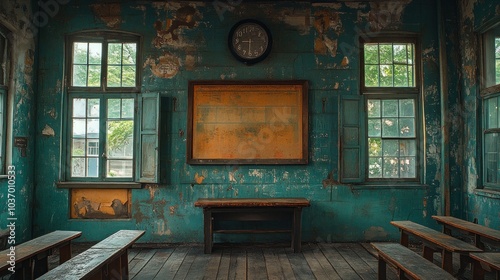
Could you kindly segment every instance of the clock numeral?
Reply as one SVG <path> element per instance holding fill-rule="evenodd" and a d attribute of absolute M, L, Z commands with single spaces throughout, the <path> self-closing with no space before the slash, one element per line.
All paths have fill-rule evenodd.
<path fill-rule="evenodd" d="M 239 39 L 237 38 L 236 38 L 234 43 L 235 45 L 239 43 Z"/>
<path fill-rule="evenodd" d="M 238 45 L 237 48 L 239 50 L 241 50 L 241 45 Z"/>

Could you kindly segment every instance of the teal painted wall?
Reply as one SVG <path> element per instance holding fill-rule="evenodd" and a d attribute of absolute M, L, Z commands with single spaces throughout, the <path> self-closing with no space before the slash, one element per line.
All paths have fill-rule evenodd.
<path fill-rule="evenodd" d="M 59 6 L 59 10 L 39 32 L 40 39 L 37 51 L 39 59 L 39 80 L 37 89 L 36 116 L 35 198 L 34 231 L 39 234 L 58 229 L 83 230 L 81 241 L 96 241 L 122 228 L 147 230 L 141 242 L 201 242 L 203 237 L 202 224 L 202 211 L 192 205 L 200 197 L 305 197 L 311 200 L 311 207 L 303 211 L 303 239 L 307 241 L 326 241 L 333 242 L 371 240 L 395 240 L 399 238 L 397 230 L 388 223 L 392 220 L 411 220 L 438 228 L 431 215 L 443 213 L 442 176 L 442 148 L 439 42 L 437 24 L 438 18 L 435 0 L 405 0 L 388 3 L 342 3 L 320 4 L 286 2 L 274 3 L 247 3 L 243 1 L 230 10 L 218 10 L 217 2 L 162 2 L 146 4 L 142 1 L 130 1 L 112 6 L 77 0 Z M 172 100 L 176 98 L 176 108 L 168 108 L 169 142 L 163 144 L 168 149 L 168 185 L 150 185 L 132 192 L 132 218 L 128 220 L 69 220 L 69 190 L 56 188 L 61 167 L 61 141 L 64 136 L 62 103 L 65 92 L 63 87 L 64 35 L 88 29 L 124 30 L 141 34 L 143 38 L 142 92 L 160 91 Z M 421 34 L 423 69 L 423 94 L 425 133 L 423 187 L 404 187 L 392 185 L 374 187 L 337 185 L 339 165 L 338 138 L 339 100 L 341 96 L 359 94 L 359 56 L 353 50 L 359 37 L 367 32 L 406 31 Z M 189 80 L 245 80 L 250 79 L 275 80 L 301 79 L 309 81 L 309 165 L 247 165 L 193 166 L 186 164 L 187 104 L 187 85 Z M 266 23 L 273 34 L 273 50 L 267 59 L 253 66 L 246 66 L 233 59 L 227 47 L 227 34 L 234 23 L 245 18 L 254 18 Z M 160 40 L 154 27 L 156 20 L 165 26 L 167 19 L 185 22 L 175 32 L 177 38 Z M 201 184 L 194 180 L 202 175 Z M 250 242 L 256 237 L 243 237 Z M 231 235 L 223 240 L 235 240 Z"/>
<path fill-rule="evenodd" d="M 31 1 L 23 0 L 19 1 L 0 1 L 0 23 L 13 34 L 11 39 L 13 60 L 11 65 L 13 81 L 9 85 L 9 97 L 7 115 L 9 128 L 5 138 L 8 143 L 7 159 L 6 166 L 12 166 L 11 170 L 15 170 L 15 174 L 11 173 L 10 184 L 7 178 L 0 178 L 0 228 L 5 229 L 11 222 L 15 223 L 15 240 L 16 244 L 27 240 L 32 237 L 32 210 L 34 195 L 34 176 L 35 142 L 34 133 L 35 102 L 36 98 L 34 92 L 36 85 L 36 62 L 35 58 L 36 44 L 36 31 L 33 22 Z M 28 144 L 26 150 L 26 157 L 22 156 L 19 148 L 12 148 L 13 137 L 28 137 Z M 9 196 L 9 187 L 15 189 L 15 197 Z M 14 203 L 15 207 L 11 209 L 7 203 Z M 16 220 L 8 220 L 8 218 L 16 218 Z M 16 201 L 8 201 L 9 198 Z"/>
<path fill-rule="evenodd" d="M 463 180 L 463 191 L 465 194 L 464 218 L 472 221 L 477 218 L 478 223 L 496 229 L 500 229 L 500 196 L 498 191 L 489 192 L 482 189 L 481 180 L 482 172 L 480 168 L 482 159 L 481 152 L 481 135 L 482 131 L 480 125 L 481 119 L 482 105 L 479 93 L 480 87 L 479 81 L 481 73 L 479 69 L 478 60 L 479 51 L 478 40 L 476 31 L 484 26 L 484 24 L 491 20 L 500 18 L 500 5 L 498 1 L 490 0 L 485 1 L 461 1 L 460 6 L 460 19 L 462 28 L 460 29 L 461 43 L 461 51 L 462 63 L 461 67 L 462 77 L 462 89 L 464 125 L 464 139 Z"/>

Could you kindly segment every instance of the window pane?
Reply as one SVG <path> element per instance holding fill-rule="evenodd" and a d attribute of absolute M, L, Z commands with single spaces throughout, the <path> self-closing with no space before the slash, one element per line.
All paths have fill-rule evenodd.
<path fill-rule="evenodd" d="M 364 58 L 365 64 L 379 64 L 378 51 L 378 44 L 365 44 L 364 49 Z"/>
<path fill-rule="evenodd" d="M 369 160 L 369 170 L 368 170 L 370 179 L 371 178 L 382 178 L 382 157 L 370 157 Z"/>
<path fill-rule="evenodd" d="M 392 44 L 381 44 L 379 45 L 380 51 L 380 64 L 391 64 L 393 63 L 392 52 Z"/>
<path fill-rule="evenodd" d="M 95 157 L 99 156 L 99 140 L 97 139 L 89 139 L 88 142 L 87 149 L 87 153 L 86 155 L 90 157 Z"/>
<path fill-rule="evenodd" d="M 109 44 L 108 45 L 108 65 L 121 65 L 122 48 L 122 44 L 120 43 L 111 43 Z"/>
<path fill-rule="evenodd" d="M 101 66 L 99 65 L 89 65 L 88 71 L 89 69 L 88 76 L 88 81 L 87 86 L 92 87 L 99 87 L 101 83 Z"/>
<path fill-rule="evenodd" d="M 99 138 L 99 120 L 97 119 L 88 119 L 87 122 L 87 137 L 90 138 Z"/>
<path fill-rule="evenodd" d="M 72 146 L 72 151 L 71 155 L 74 156 L 85 156 L 85 139 L 73 139 Z"/>
<path fill-rule="evenodd" d="M 380 138 L 370 138 L 368 139 L 369 147 L 369 155 L 370 157 L 375 156 L 382 156 L 382 139 Z"/>
<path fill-rule="evenodd" d="M 133 165 L 132 160 L 108 160 L 108 168 L 107 177 L 113 177 L 117 178 L 122 177 L 132 177 L 133 168 L 132 167 Z"/>
<path fill-rule="evenodd" d="M 122 99 L 122 118 L 133 118 L 134 112 L 134 99 Z"/>
<path fill-rule="evenodd" d="M 74 118 L 72 126 L 73 130 L 72 136 L 73 134 L 73 138 L 85 138 L 86 136 L 86 121 L 83 119 L 75 119 Z"/>
<path fill-rule="evenodd" d="M 379 85 L 379 66 L 377 65 L 365 65 L 365 86 L 368 87 L 378 87 Z"/>
<path fill-rule="evenodd" d="M 393 85 L 393 70 L 392 65 L 380 65 L 380 86 L 383 87 L 392 87 Z"/>
<path fill-rule="evenodd" d="M 416 146 L 416 140 L 400 140 L 399 143 L 399 154 L 402 156 L 415 156 L 417 155 Z"/>
<path fill-rule="evenodd" d="M 122 71 L 123 71 L 122 76 L 122 87 L 134 87 L 136 83 L 136 67 L 134 66 L 123 66 Z"/>
<path fill-rule="evenodd" d="M 100 113 L 100 104 L 99 106 L 100 100 L 98 99 L 88 99 L 88 117 L 98 118 Z"/>
<path fill-rule="evenodd" d="M 383 143 L 383 156 L 399 156 L 399 140 L 384 140 Z"/>
<path fill-rule="evenodd" d="M 401 118 L 399 119 L 400 131 L 400 136 L 403 137 L 415 137 L 415 125 L 414 118 Z"/>
<path fill-rule="evenodd" d="M 400 159 L 400 178 L 415 178 L 416 174 L 416 168 L 415 157 L 404 157 Z"/>
<path fill-rule="evenodd" d="M 122 63 L 125 65 L 129 64 L 134 65 L 136 64 L 137 50 L 137 48 L 136 43 L 126 43 L 124 44 L 123 45 L 123 54 Z"/>
<path fill-rule="evenodd" d="M 484 146 L 485 152 L 485 179 L 486 183 L 498 183 L 498 178 L 500 169 L 499 166 L 498 154 L 499 138 L 497 133 L 490 133 L 485 135 L 485 148 Z"/>
<path fill-rule="evenodd" d="M 122 70 L 121 66 L 108 66 L 108 74 L 107 72 L 108 77 L 107 86 L 110 87 L 120 87 L 121 85 L 121 74 L 122 76 L 121 70 Z"/>
<path fill-rule="evenodd" d="M 74 177 L 85 177 L 85 159 L 83 158 L 72 158 L 71 163 L 71 176 Z"/>
<path fill-rule="evenodd" d="M 89 64 L 99 64 L 100 66 L 102 59 L 102 43 L 89 43 Z"/>
<path fill-rule="evenodd" d="M 404 65 L 395 65 L 394 68 L 394 86 L 397 87 L 408 87 L 408 70 L 407 72 L 408 66 Z"/>
<path fill-rule="evenodd" d="M 107 139 L 107 153 L 109 157 L 132 157 L 133 153 L 133 121 L 132 120 L 128 121 L 109 121 L 107 131 L 108 132 Z"/>
<path fill-rule="evenodd" d="M 371 137 L 380 137 L 381 135 L 381 120 L 379 119 L 369 119 L 368 122 L 368 136 Z"/>
<path fill-rule="evenodd" d="M 73 64 L 87 64 L 87 43 L 79 42 L 75 42 L 73 45 Z"/>
<path fill-rule="evenodd" d="M 399 166 L 398 158 L 394 157 L 384 157 L 383 162 L 383 177 L 386 178 L 399 178 L 399 177 L 398 164 Z"/>
<path fill-rule="evenodd" d="M 385 118 L 383 119 L 382 120 L 382 137 L 399 137 L 399 132 L 398 119 L 396 118 Z"/>
<path fill-rule="evenodd" d="M 87 158 L 87 177 L 98 177 L 98 171 L 99 165 L 98 158 Z"/>
<path fill-rule="evenodd" d="M 415 116 L 414 100 L 412 99 L 400 99 L 399 102 L 399 113 L 401 117 L 411 117 Z"/>
<path fill-rule="evenodd" d="M 374 117 L 380 117 L 381 115 L 381 109 L 380 100 L 368 100 L 368 116 L 369 118 Z"/>
<path fill-rule="evenodd" d="M 121 99 L 109 99 L 108 102 L 108 118 L 120 118 L 121 114 L 120 115 L 121 107 Z"/>
<path fill-rule="evenodd" d="M 398 115 L 398 100 L 383 100 L 382 103 L 382 116 L 385 117 L 397 117 Z"/>
<path fill-rule="evenodd" d="M 407 48 L 406 50 L 407 45 L 405 44 L 394 44 L 393 47 L 394 59 L 394 63 L 408 64 L 407 57 Z"/>
<path fill-rule="evenodd" d="M 73 66 L 73 70 L 72 85 L 75 86 L 83 86 L 81 87 L 87 86 L 87 65 L 75 65 Z"/>
<path fill-rule="evenodd" d="M 73 99 L 73 117 L 85 117 L 86 115 L 86 99 Z"/>

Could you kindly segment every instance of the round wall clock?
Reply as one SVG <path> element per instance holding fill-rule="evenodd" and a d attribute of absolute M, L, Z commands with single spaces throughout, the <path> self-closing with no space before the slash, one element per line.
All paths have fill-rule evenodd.
<path fill-rule="evenodd" d="M 246 19 L 235 24 L 229 32 L 228 41 L 229 48 L 232 54 L 239 60 L 249 65 L 262 61 L 268 55 L 271 50 L 272 44 L 272 38 L 269 29 L 261 22 L 251 19 Z"/>

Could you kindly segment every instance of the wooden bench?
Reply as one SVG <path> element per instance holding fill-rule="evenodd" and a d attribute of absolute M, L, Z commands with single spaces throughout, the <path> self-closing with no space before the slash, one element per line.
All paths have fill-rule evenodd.
<path fill-rule="evenodd" d="M 13 251 L 9 248 L 0 252 L 0 275 L 11 274 L 14 269 L 16 279 L 32 279 L 48 271 L 48 256 L 52 254 L 53 249 L 59 249 L 60 261 L 59 259 L 60 265 L 71 258 L 71 242 L 72 240 L 81 236 L 81 231 L 55 231 L 33 239 L 21 244 L 14 244 L 15 250 Z M 12 269 L 12 264 L 16 265 Z M 15 258 L 14 262 L 11 261 Z"/>
<path fill-rule="evenodd" d="M 420 239 L 423 243 L 423 257 L 433 263 L 433 253 L 437 252 L 441 253 L 442 259 L 442 268 L 448 272 L 453 273 L 452 253 L 456 253 L 460 254 L 460 273 L 465 269 L 465 264 L 470 262 L 469 253 L 472 252 L 481 252 L 482 250 L 470 244 L 443 233 L 410 221 L 391 221 L 391 224 L 399 228 L 401 235 L 400 243 L 406 247 L 408 246 L 409 236 L 410 234 Z"/>
<path fill-rule="evenodd" d="M 473 280 L 480 280 L 484 279 L 484 271 L 483 266 L 487 267 L 489 271 L 490 269 L 496 273 L 496 280 L 500 279 L 500 252 L 484 252 L 480 253 L 470 253 L 470 256 L 473 261 Z"/>
<path fill-rule="evenodd" d="M 400 279 L 405 279 L 403 276 L 413 279 L 427 279 L 438 280 L 455 279 L 452 275 L 432 263 L 428 261 L 417 253 L 402 245 L 394 243 L 371 243 L 378 253 L 378 279 L 380 280 L 387 279 L 386 270 L 386 264 L 388 263 L 397 269 Z"/>
<path fill-rule="evenodd" d="M 447 234 L 451 235 L 452 230 L 457 230 L 461 232 L 464 232 L 469 235 L 472 235 L 476 247 L 484 250 L 485 248 L 483 240 L 485 239 L 489 241 L 500 242 L 500 231 L 484 226 L 473 223 L 468 221 L 453 217 L 449 216 L 432 216 L 439 224 L 443 225 L 443 232 Z"/>
<path fill-rule="evenodd" d="M 302 208 L 310 206 L 310 202 L 304 198 L 227 198 L 225 199 L 198 199 L 194 205 L 203 208 L 204 218 L 204 250 L 207 255 L 212 252 L 214 233 L 291 233 L 291 246 L 294 252 L 301 252 L 301 214 Z M 219 221 L 287 221 L 291 222 L 291 228 L 257 229 L 227 229 L 220 225 Z"/>
<path fill-rule="evenodd" d="M 110 236 L 78 255 L 63 264 L 58 266 L 37 279 L 63 279 L 67 280 L 80 279 L 128 279 L 128 250 L 138 238 L 139 238 L 146 232 L 141 230 L 121 230 Z"/>

